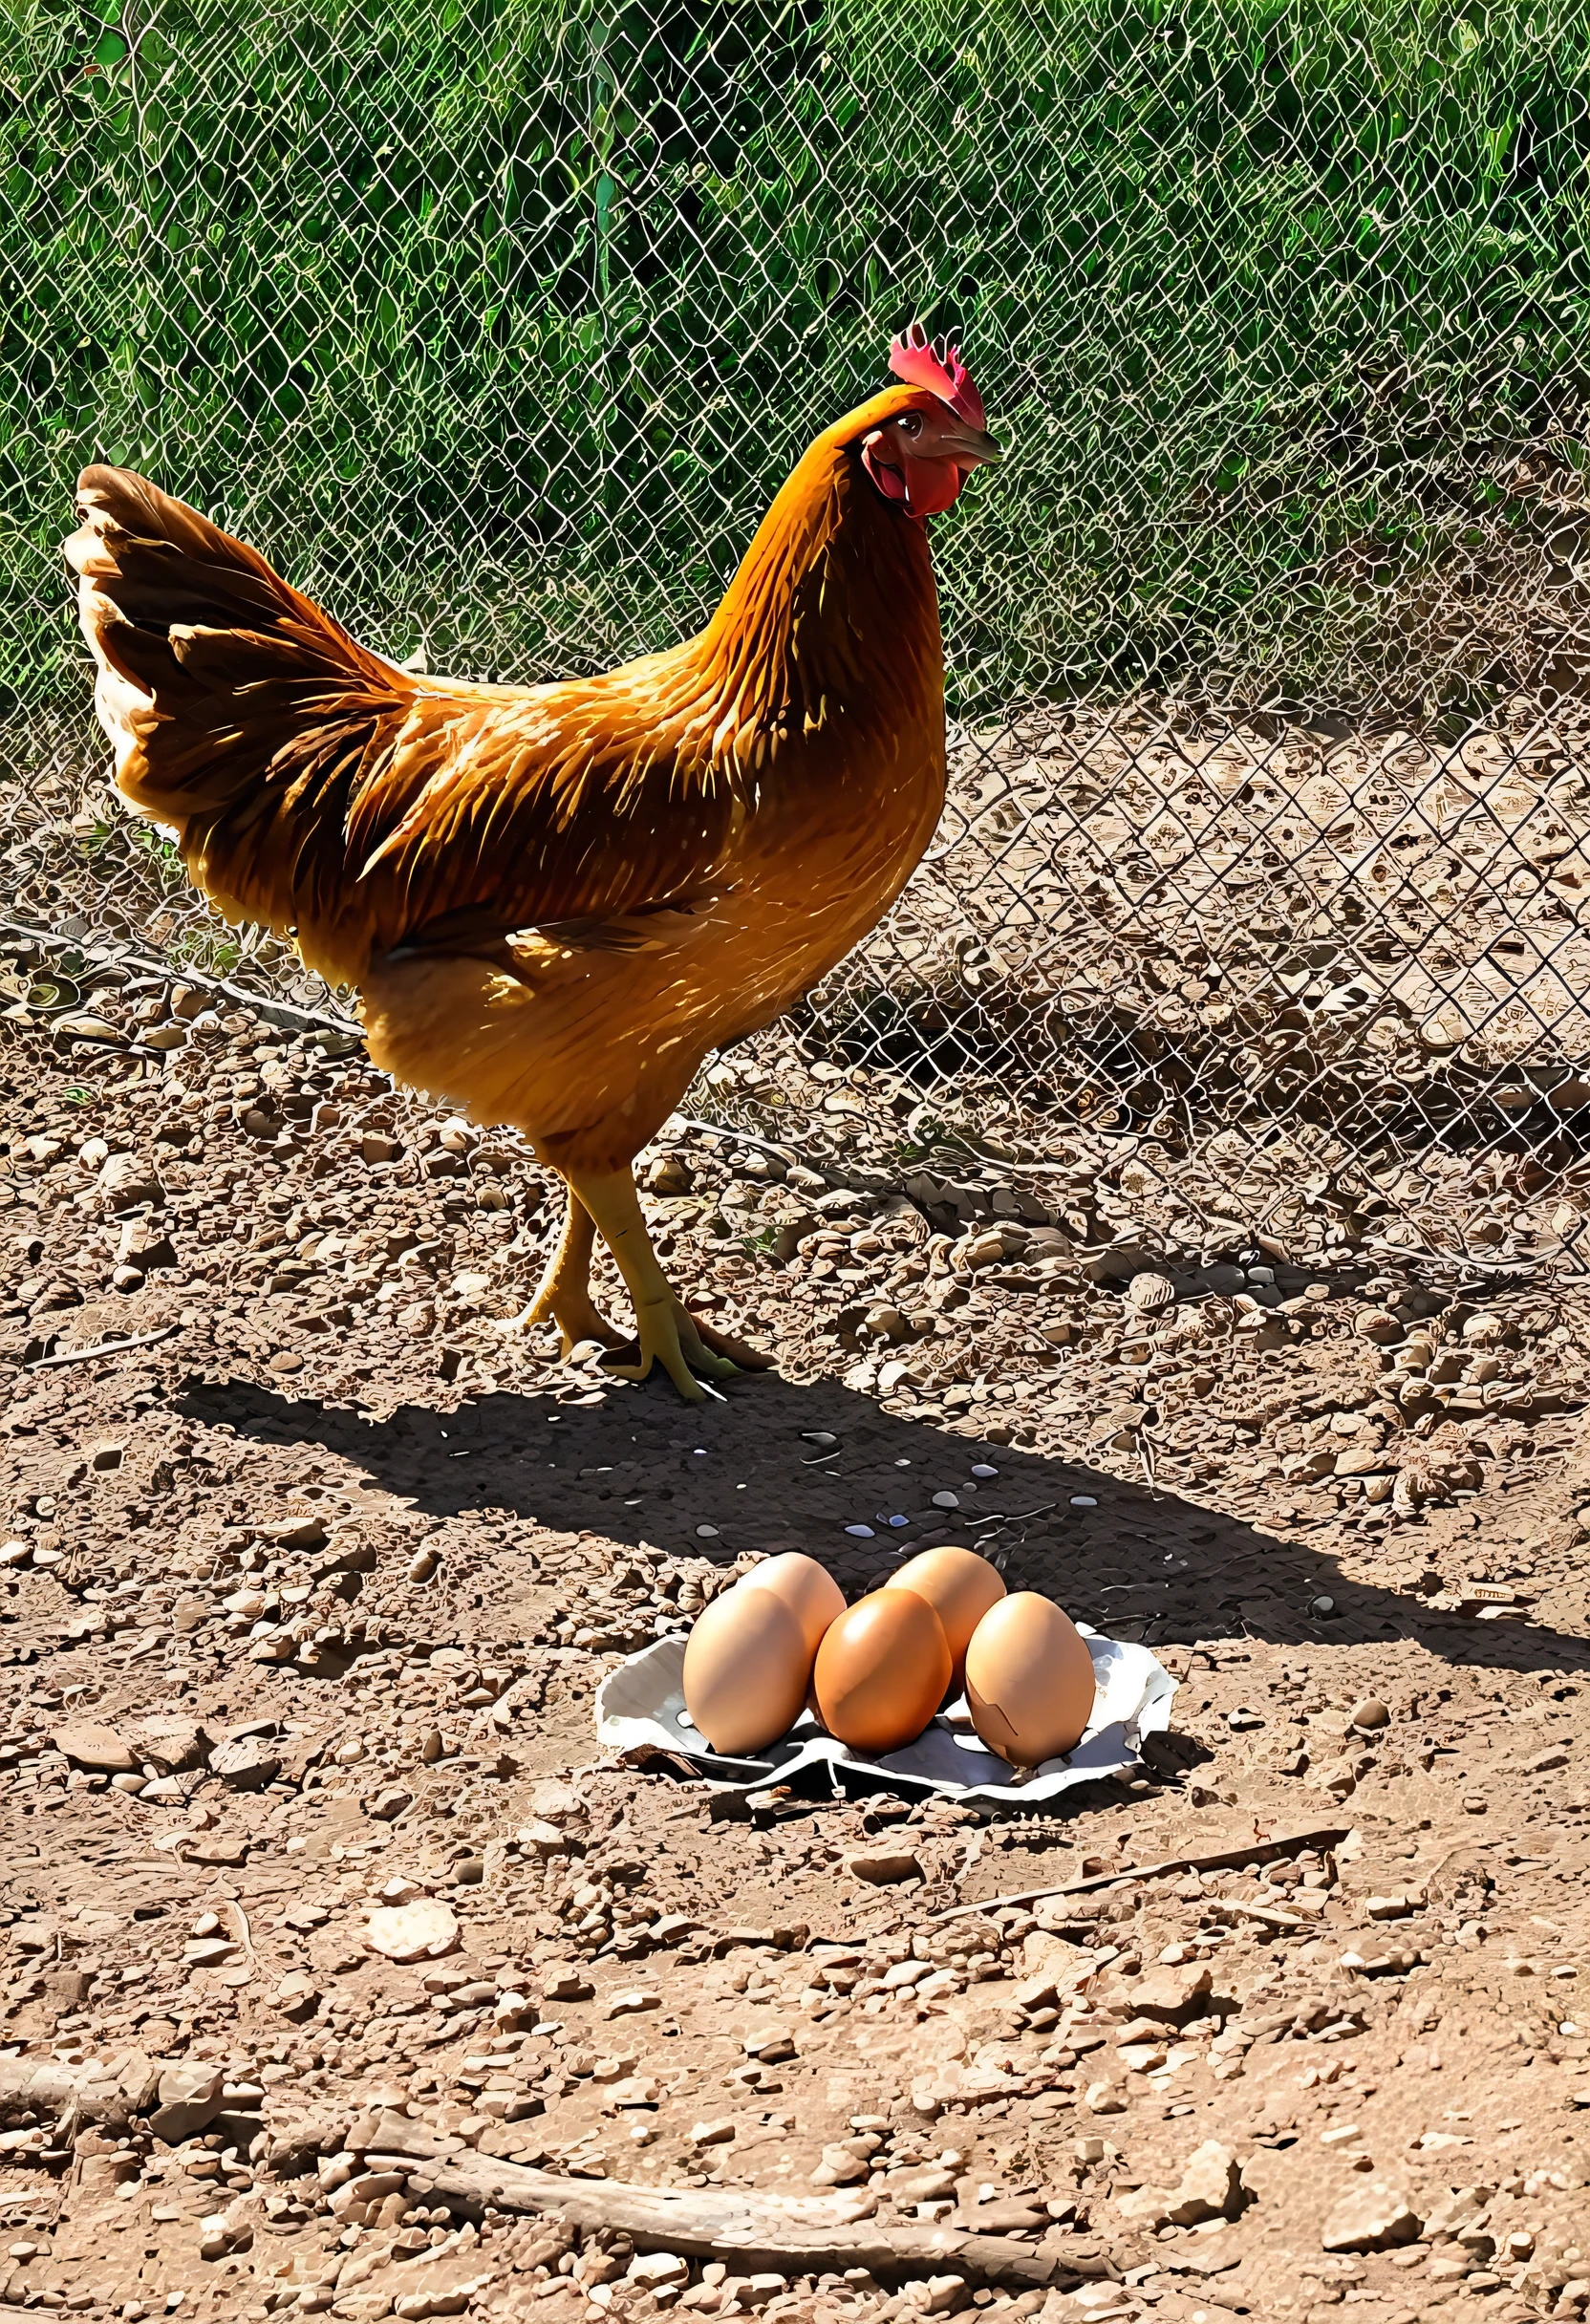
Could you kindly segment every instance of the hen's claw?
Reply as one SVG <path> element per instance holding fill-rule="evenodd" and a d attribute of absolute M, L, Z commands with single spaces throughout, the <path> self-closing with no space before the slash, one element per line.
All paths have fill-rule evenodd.
<path fill-rule="evenodd" d="M 721 1331 L 691 1313 L 681 1302 L 676 1302 L 680 1313 L 688 1322 L 705 1349 L 718 1357 L 727 1360 L 732 1370 L 767 1370 L 775 1367 L 776 1359 L 735 1336 Z"/>
<path fill-rule="evenodd" d="M 562 1359 L 567 1361 L 580 1344 L 594 1341 L 607 1349 L 619 1350 L 627 1345 L 623 1334 L 612 1324 L 588 1299 L 581 1306 L 569 1302 L 554 1305 L 540 1296 L 515 1318 L 499 1321 L 496 1327 L 505 1337 L 522 1337 L 535 1325 L 551 1321 L 559 1330 Z"/>
<path fill-rule="evenodd" d="M 578 1345 L 593 1341 L 613 1351 L 626 1345 L 624 1335 L 602 1315 L 589 1296 L 553 1298 L 544 1293 L 535 1300 L 520 1321 L 526 1325 L 548 1321 L 554 1322 L 560 1333 L 561 1354 L 566 1362 Z"/>
<path fill-rule="evenodd" d="M 580 1343 L 592 1341 L 609 1349 L 622 1349 L 626 1344 L 624 1336 L 596 1308 L 590 1295 L 589 1280 L 595 1231 L 589 1214 L 570 1189 L 568 1208 L 558 1243 L 532 1302 L 517 1317 L 500 1326 L 505 1335 L 523 1335 L 538 1323 L 554 1322 L 560 1333 L 562 1358 L 567 1361 Z"/>
<path fill-rule="evenodd" d="M 729 1380 L 742 1367 L 764 1368 L 769 1361 L 695 1319 L 670 1287 L 651 1244 L 632 1174 L 627 1171 L 570 1179 L 570 1192 L 609 1246 L 634 1305 L 637 1328 L 635 1363 L 608 1361 L 604 1366 L 612 1376 L 638 1382 L 648 1376 L 655 1362 L 660 1364 L 681 1394 L 692 1402 L 703 1400 L 700 1380 Z"/>
<path fill-rule="evenodd" d="M 697 1373 L 713 1380 L 732 1377 L 738 1368 L 729 1361 L 713 1356 L 705 1349 L 687 1312 L 668 1294 L 655 1300 L 636 1302 L 638 1362 L 630 1365 L 604 1360 L 601 1368 L 618 1379 L 640 1382 L 650 1374 L 654 1362 L 659 1362 L 677 1389 L 689 1402 L 704 1401 L 705 1393 Z"/>
<path fill-rule="evenodd" d="M 676 1298 L 672 1303 L 679 1351 L 687 1367 L 695 1377 L 723 1382 L 749 1368 L 770 1368 L 773 1359 L 701 1323 Z M 644 1378 L 645 1368 L 629 1368 L 632 1357 L 639 1363 L 646 1357 L 640 1339 L 631 1338 L 617 1353 L 623 1354 L 626 1368 L 622 1369 L 604 1357 L 600 1368 L 626 1378 Z M 671 1377 L 677 1378 L 663 1358 Z M 652 1352 L 661 1355 L 660 1346 Z"/>

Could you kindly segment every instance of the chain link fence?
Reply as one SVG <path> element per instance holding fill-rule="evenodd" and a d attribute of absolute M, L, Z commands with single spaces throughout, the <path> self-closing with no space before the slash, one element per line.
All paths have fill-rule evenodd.
<path fill-rule="evenodd" d="M 1108 1185 L 1137 1236 L 1214 1249 L 1238 1237 L 1325 1259 L 1344 1246 L 1473 1267 L 1575 1266 L 1590 1104 L 1590 793 L 1586 320 L 1590 303 L 1590 12 L 1579 0 L 1434 11 L 1407 0 L 923 0 L 906 10 L 869 0 L 315 0 L 314 7 L 225 0 L 0 0 L 0 832 L 15 920 L 51 929 L 57 998 L 108 942 L 331 1009 L 281 945 L 210 921 L 163 842 L 112 801 L 57 558 L 77 466 L 93 456 L 131 464 L 220 516 L 382 652 L 476 677 L 528 680 L 597 668 L 671 642 L 708 614 L 772 491 L 816 428 L 880 383 L 887 337 L 912 315 L 956 329 L 1011 458 L 936 527 L 952 715 L 952 798 L 934 850 L 892 916 L 788 1021 L 707 1069 L 692 1110 L 837 1168 L 878 1167 L 963 1216 L 989 1205 L 1063 1219 L 1077 1184 Z M 36 961 L 13 946 L 8 1001 L 37 1008 Z"/>

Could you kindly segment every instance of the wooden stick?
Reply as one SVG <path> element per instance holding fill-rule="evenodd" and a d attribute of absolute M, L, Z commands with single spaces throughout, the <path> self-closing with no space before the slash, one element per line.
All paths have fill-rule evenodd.
<path fill-rule="evenodd" d="M 1128 1866 L 1068 1884 L 1017 1893 L 954 1908 L 929 1917 L 934 1922 L 945 1922 L 1057 1897 L 1084 1894 L 1128 1880 L 1139 1881 L 1175 1872 L 1241 1868 L 1246 1863 L 1273 1861 L 1311 1847 L 1329 1848 L 1345 1840 L 1351 1827 L 1324 1827 L 1268 1841 L 1257 1841 L 1236 1848 L 1195 1857 L 1186 1856 L 1142 1866 Z"/>
<path fill-rule="evenodd" d="M 677 1115 L 672 1118 L 681 1127 L 773 1153 L 784 1161 L 799 1161 L 805 1150 L 796 1144 L 776 1142 L 760 1135 L 685 1116 Z"/>
<path fill-rule="evenodd" d="M 861 2214 L 877 2201 L 870 2196 L 802 2200 L 734 2189 L 674 2189 L 616 2181 L 574 2179 L 473 2152 L 414 2158 L 403 2150 L 435 2143 L 427 2126 L 389 2113 L 381 2116 L 366 2155 L 366 2168 L 406 2168 L 412 2196 L 512 2211 L 560 2214 L 580 2230 L 610 2229 L 627 2234 L 638 2249 L 663 2250 L 691 2258 L 721 2260 L 750 2271 L 765 2269 L 787 2274 L 836 2272 L 858 2266 L 878 2273 L 923 2275 L 961 2270 L 985 2281 L 1041 2288 L 1065 2270 L 1064 2258 L 1010 2237 L 971 2233 L 947 2226 L 882 2225 Z"/>
<path fill-rule="evenodd" d="M 1218 1909 L 1229 1917 L 1252 1921 L 1281 1933 L 1294 1933 L 1307 1928 L 1318 1934 L 1322 1925 L 1294 1913 L 1243 1901 L 1219 1899 Z"/>
<path fill-rule="evenodd" d="M 31 1370 L 66 1366 L 157 1344 L 172 1336 L 180 1327 L 176 1323 L 171 1323 L 146 1334 L 101 1343 L 86 1348 L 69 1350 L 38 1359 L 24 1368 Z"/>

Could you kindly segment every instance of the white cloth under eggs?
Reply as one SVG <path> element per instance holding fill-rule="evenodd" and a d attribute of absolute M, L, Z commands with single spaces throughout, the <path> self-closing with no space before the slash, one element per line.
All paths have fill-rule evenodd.
<path fill-rule="evenodd" d="M 848 1790 L 847 1775 L 864 1778 L 857 1789 L 875 1790 L 879 1777 L 909 1797 L 931 1792 L 969 1800 L 997 1798 L 1017 1785 L 1023 1798 L 1045 1799 L 1075 1786 L 1124 1773 L 1139 1761 L 1142 1738 L 1168 1728 L 1176 1682 L 1145 1646 L 1104 1637 L 1079 1623 L 1093 1661 L 1097 1690 L 1092 1718 L 1076 1749 L 1022 1776 L 993 1754 L 973 1732 L 964 1700 L 951 1705 L 911 1744 L 873 1761 L 820 1731 L 806 1711 L 784 1736 L 759 1754 L 730 1757 L 718 1755 L 687 1719 L 682 1686 L 684 1634 L 659 1639 L 611 1671 L 598 1688 L 595 1710 L 598 1740 L 606 1748 L 620 1752 L 648 1744 L 688 1757 L 708 1777 L 732 1788 L 757 1789 L 815 1764 L 827 1763 L 836 1792 Z"/>

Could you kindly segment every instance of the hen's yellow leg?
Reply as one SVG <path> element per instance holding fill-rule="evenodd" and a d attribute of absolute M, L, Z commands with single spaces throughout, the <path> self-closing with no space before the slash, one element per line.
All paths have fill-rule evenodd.
<path fill-rule="evenodd" d="M 625 1345 L 623 1335 L 599 1312 L 591 1300 L 589 1281 L 596 1228 L 589 1212 L 570 1185 L 567 1190 L 567 1210 L 557 1244 L 531 1304 L 507 1328 L 521 1331 L 537 1323 L 554 1321 L 559 1330 L 565 1358 L 580 1342 L 594 1341 L 611 1349 Z"/>
<path fill-rule="evenodd" d="M 571 1179 L 569 1183 L 609 1246 L 629 1291 L 635 1314 L 639 1357 L 637 1364 L 607 1366 L 618 1377 L 638 1381 L 648 1376 L 654 1362 L 659 1362 L 682 1395 L 693 1402 L 702 1400 L 704 1392 L 696 1374 L 711 1379 L 731 1378 L 739 1368 L 733 1362 L 710 1352 L 691 1317 L 676 1298 L 654 1253 L 632 1174 L 627 1172 Z"/>

